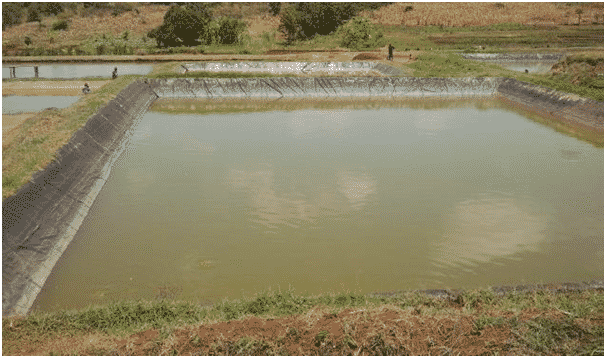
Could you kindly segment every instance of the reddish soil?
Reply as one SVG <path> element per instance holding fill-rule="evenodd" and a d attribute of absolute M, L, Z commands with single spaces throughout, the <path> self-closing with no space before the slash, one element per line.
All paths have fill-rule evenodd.
<path fill-rule="evenodd" d="M 507 323 L 475 329 L 474 322 L 479 315 L 469 313 L 454 302 L 442 314 L 425 314 L 426 306 L 401 308 L 392 304 L 372 309 L 349 308 L 337 313 L 331 313 L 328 309 L 318 308 L 304 315 L 267 319 L 251 317 L 240 320 L 195 325 L 176 329 L 164 339 L 158 329 L 150 329 L 125 337 L 117 337 L 99 333 L 89 333 L 67 337 L 38 337 L 35 341 L 28 337 L 19 342 L 3 342 L 6 349 L 10 349 L 11 354 L 26 355 L 47 355 L 51 353 L 86 355 L 110 354 L 115 355 L 273 355 L 494 355 L 513 355 L 526 354 L 517 347 L 511 327 Z M 488 310 L 482 312 L 482 316 L 510 318 L 516 316 L 520 322 L 541 317 L 560 322 L 565 316 L 563 312 L 531 309 L 514 313 Z M 595 319 L 577 319 L 574 323 L 585 330 L 603 324 L 603 316 Z"/>

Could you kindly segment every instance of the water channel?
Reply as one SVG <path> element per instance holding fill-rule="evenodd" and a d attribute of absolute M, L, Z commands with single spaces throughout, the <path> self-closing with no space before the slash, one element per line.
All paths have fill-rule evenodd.
<path fill-rule="evenodd" d="M 299 293 L 442 288 L 470 288 L 494 285 L 587 280 L 604 274 L 604 150 L 559 133 L 497 103 L 477 100 L 395 105 L 375 107 L 364 104 L 342 108 L 283 108 L 267 112 L 184 114 L 150 111 L 144 116 L 71 244 L 53 270 L 32 308 L 45 311 L 61 308 L 77 308 L 121 298 L 160 298 L 168 289 L 180 298 L 206 302 L 252 295 L 263 290 L 293 287 Z"/>
<path fill-rule="evenodd" d="M 108 64 L 70 64 L 42 65 L 38 66 L 39 70 L 39 77 L 44 78 L 72 78 L 95 77 L 105 77 L 110 78 L 115 67 L 117 67 L 119 75 L 133 74 L 144 75 L 150 73 L 153 66 L 148 64 L 137 64 L 112 63 Z M 35 74 L 33 65 L 29 66 L 21 66 L 17 65 L 15 72 L 17 78 L 34 78 Z M 10 66 L 2 67 L 2 78 L 10 78 Z"/>

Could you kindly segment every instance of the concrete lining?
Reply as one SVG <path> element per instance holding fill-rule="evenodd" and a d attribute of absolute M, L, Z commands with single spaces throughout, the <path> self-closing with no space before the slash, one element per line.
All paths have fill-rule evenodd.
<path fill-rule="evenodd" d="M 460 53 L 459 55 L 466 59 L 470 59 L 480 61 L 510 62 L 531 61 L 552 62 L 556 62 L 563 58 L 566 55 L 559 53 L 542 54 L 536 53 L 478 53 L 472 54 Z"/>
<path fill-rule="evenodd" d="M 257 73 L 286 74 L 303 74 L 326 73 L 330 74 L 360 72 L 370 72 L 375 71 L 387 76 L 395 76 L 401 73 L 397 68 L 379 63 L 367 62 L 199 62 L 182 65 L 183 71 L 180 73 L 201 71 L 216 72 L 234 72 Z"/>
<path fill-rule="evenodd" d="M 3 234 L 2 247 L 3 269 L 3 316 L 23 315 L 27 313 L 44 284 L 53 267 L 75 235 L 89 209 L 108 177 L 113 164 L 123 151 L 135 124 L 143 115 L 157 96 L 146 86 L 139 81 L 131 84 L 106 106 L 88 120 L 86 124 L 73 135 L 69 142 L 56 153 L 56 160 L 45 169 L 34 174 L 31 180 L 13 196 L 3 201 Z"/>
<path fill-rule="evenodd" d="M 157 98 L 194 98 L 207 99 L 224 98 L 259 99 L 356 97 L 360 98 L 399 97 L 476 97 L 499 96 L 515 105 L 597 131 L 603 132 L 603 103 L 511 79 L 499 78 L 420 78 L 363 77 L 359 78 L 268 78 L 232 79 L 163 79 L 137 80 L 122 91 L 73 135 L 69 143 L 57 152 L 57 160 L 33 176 L 32 180 L 11 197 L 3 201 L 3 240 L 2 245 L 3 267 L 3 316 L 26 315 L 55 264 L 73 238 L 92 204 L 108 177 L 112 166 L 124 149 L 137 122 Z"/>

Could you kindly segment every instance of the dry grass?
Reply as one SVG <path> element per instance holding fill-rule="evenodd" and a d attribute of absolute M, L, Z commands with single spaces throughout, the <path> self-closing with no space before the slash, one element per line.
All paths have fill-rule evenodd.
<path fill-rule="evenodd" d="M 578 17 L 571 7 L 560 4 L 543 2 L 521 3 L 477 3 L 473 2 L 451 3 L 416 3 L 395 3 L 365 14 L 376 24 L 391 25 L 420 26 L 430 25 L 455 27 L 478 26 L 485 26 L 495 24 L 512 22 L 524 24 L 578 24 Z M 596 3 L 595 5 L 583 6 L 582 23 L 590 23 L 595 20 L 595 16 L 601 14 L 603 23 L 603 3 Z M 413 10 L 405 11 L 408 6 L 412 6 Z"/>
<path fill-rule="evenodd" d="M 85 17 L 81 14 L 73 13 L 68 14 L 69 27 L 67 31 L 50 31 L 52 23 L 62 15 L 43 18 L 41 28 L 37 22 L 30 22 L 11 27 L 3 31 L 3 46 L 6 41 L 20 48 L 24 46 L 24 37 L 29 36 L 33 42 L 33 46 L 39 47 L 56 48 L 62 46 L 76 46 L 92 37 L 107 34 L 116 36 L 127 30 L 131 33 L 131 36 L 140 38 L 146 35 L 148 31 L 162 24 L 164 15 L 169 7 L 164 5 L 152 5 L 148 6 L 138 6 L 138 14 L 134 11 L 126 12 L 118 16 L 95 16 Z"/>

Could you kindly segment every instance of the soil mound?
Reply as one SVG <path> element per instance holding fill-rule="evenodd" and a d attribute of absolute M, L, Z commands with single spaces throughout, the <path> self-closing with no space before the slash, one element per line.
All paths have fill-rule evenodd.
<path fill-rule="evenodd" d="M 353 60 L 380 60 L 379 56 L 378 56 L 374 54 L 362 53 L 363 54 L 359 54 L 354 57 Z"/>

